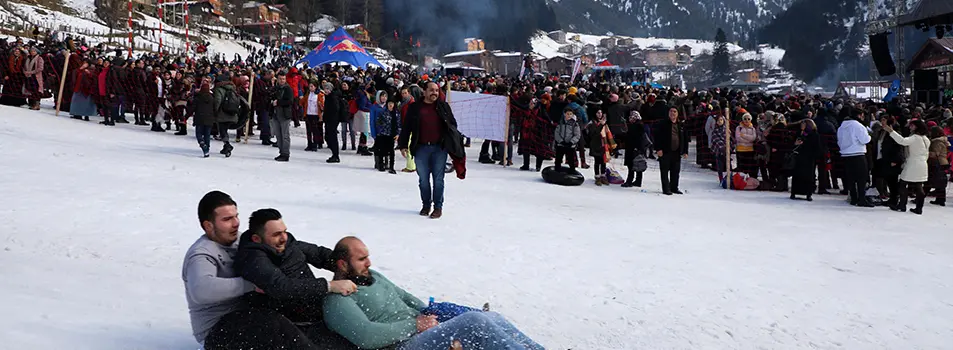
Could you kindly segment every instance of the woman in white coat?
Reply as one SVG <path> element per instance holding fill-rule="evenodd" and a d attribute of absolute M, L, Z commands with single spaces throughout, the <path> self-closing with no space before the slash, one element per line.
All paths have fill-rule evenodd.
<path fill-rule="evenodd" d="M 928 179 L 928 172 L 927 161 L 929 153 L 930 140 L 927 136 L 928 130 L 923 120 L 914 120 L 909 123 L 911 136 L 903 137 L 889 126 L 884 125 L 884 131 L 889 132 L 891 138 L 895 140 L 898 144 L 906 147 L 907 154 L 900 177 L 899 192 L 899 200 L 892 210 L 904 212 L 908 201 L 908 191 L 912 188 L 915 195 L 915 202 L 916 208 L 910 211 L 916 214 L 921 214 L 925 199 L 924 184 Z"/>

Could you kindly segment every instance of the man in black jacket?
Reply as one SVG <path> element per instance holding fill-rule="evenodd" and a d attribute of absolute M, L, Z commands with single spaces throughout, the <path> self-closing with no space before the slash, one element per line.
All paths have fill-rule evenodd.
<path fill-rule="evenodd" d="M 439 219 L 442 215 L 445 169 L 448 157 L 448 150 L 446 144 L 450 135 L 449 127 L 457 128 L 457 123 L 448 102 L 439 100 L 440 88 L 436 82 L 427 82 L 423 101 L 416 102 L 409 106 L 398 142 L 398 147 L 405 158 L 409 152 L 415 159 L 419 181 L 419 189 L 422 203 L 421 216 L 429 216 L 433 219 Z M 431 189 L 431 177 L 433 181 L 433 188 Z"/>
<path fill-rule="evenodd" d="M 689 141 L 683 124 L 679 119 L 677 108 L 671 107 L 668 113 L 669 118 L 661 121 L 655 126 L 654 145 L 660 166 L 662 191 L 665 195 L 680 194 L 684 194 L 678 189 L 679 182 L 680 166 L 681 158 L 688 158 L 688 145 Z"/>
<path fill-rule="evenodd" d="M 273 92 L 272 103 L 275 109 L 274 117 L 271 121 L 272 131 L 276 135 L 276 140 L 279 150 L 279 156 L 274 159 L 280 162 L 287 162 L 290 157 L 290 130 L 293 113 L 292 107 L 294 103 L 294 94 L 290 86 L 287 82 L 287 76 L 282 72 L 277 77 L 277 83 Z"/>
<path fill-rule="evenodd" d="M 325 81 L 321 88 L 325 96 L 325 104 L 322 119 L 324 123 L 325 133 L 325 139 L 328 143 L 328 147 L 332 153 L 331 157 L 327 159 L 327 163 L 339 163 L 339 148 L 337 136 L 337 130 L 340 120 L 341 108 L 347 108 L 343 103 L 343 98 L 339 90 L 334 89 L 333 84 Z"/>
<path fill-rule="evenodd" d="M 323 298 L 330 293 L 349 295 L 357 290 L 357 286 L 349 280 L 329 281 L 323 278 L 316 278 L 310 269 L 309 265 L 334 272 L 334 265 L 331 260 L 332 249 L 297 240 L 287 231 L 280 212 L 274 209 L 261 209 L 253 212 L 249 219 L 249 229 L 241 235 L 234 263 L 234 267 L 241 277 L 255 285 L 262 296 L 252 303 L 270 309 L 274 309 L 293 322 L 311 324 L 301 329 L 315 345 L 322 345 L 329 349 L 347 349 L 353 347 L 344 339 L 329 331 L 323 323 Z"/>

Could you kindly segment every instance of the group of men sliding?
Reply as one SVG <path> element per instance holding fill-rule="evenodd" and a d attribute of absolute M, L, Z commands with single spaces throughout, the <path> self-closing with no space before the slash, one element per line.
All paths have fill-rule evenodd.
<path fill-rule="evenodd" d="M 211 191 L 201 199 L 198 206 L 198 217 L 204 233 L 189 249 L 184 259 L 182 272 L 194 338 L 207 349 L 484 349 L 544 349 L 496 313 L 448 303 L 425 303 L 397 286 L 377 271 L 372 270 L 368 247 L 357 237 L 346 237 L 337 242 L 333 250 L 294 239 L 276 209 L 259 209 L 250 216 L 248 230 L 239 235 L 240 223 L 237 206 L 230 196 L 220 191 Z M 308 265 L 333 272 L 333 280 L 316 278 Z"/>

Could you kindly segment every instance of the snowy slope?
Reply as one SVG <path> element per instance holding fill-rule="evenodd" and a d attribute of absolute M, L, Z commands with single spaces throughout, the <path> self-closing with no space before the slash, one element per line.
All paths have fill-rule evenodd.
<path fill-rule="evenodd" d="M 731 192 L 715 188 L 712 174 L 685 164 L 681 197 L 659 195 L 657 171 L 647 171 L 645 192 L 592 186 L 568 188 L 544 184 L 536 173 L 471 163 L 467 180 L 447 179 L 446 215 L 439 222 L 418 217 L 417 176 L 382 174 L 372 170 L 372 159 L 345 152 L 342 165 L 326 165 L 327 152 L 305 153 L 303 139 L 294 138 L 291 163 L 274 163 L 275 148 L 238 144 L 233 157 L 201 159 L 194 138 L 148 132 L 148 128 L 125 125 L 108 128 L 39 112 L 0 106 L 4 126 L 0 131 L 0 195 L 5 203 L 0 212 L 0 296 L 0 349 L 194 349 L 180 274 L 183 252 L 201 233 L 195 217 L 196 202 L 208 190 L 221 189 L 235 196 L 243 221 L 255 208 L 272 207 L 281 210 L 290 229 L 300 239 L 330 246 L 344 235 L 359 235 L 369 244 L 375 268 L 416 295 L 480 306 L 487 301 L 535 339 L 550 349 L 945 349 L 953 337 L 953 241 L 947 224 L 953 217 L 950 208 L 928 207 L 924 216 L 848 207 L 841 196 L 820 196 L 812 203 L 788 200 L 785 194 Z M 475 160 L 477 147 L 468 150 Z"/>
<path fill-rule="evenodd" d="M 618 34 L 645 36 L 677 37 L 703 39 L 712 39 L 717 28 L 721 28 L 734 40 L 744 40 L 752 38 L 755 31 L 793 3 L 795 0 L 700 0 L 694 1 L 672 0 L 563 0 L 557 1 L 549 0 L 560 23 L 564 29 L 593 33 L 614 32 Z"/>
<path fill-rule="evenodd" d="M 45 28 L 55 28 L 76 37 L 81 36 L 93 45 L 108 40 L 105 36 L 109 33 L 109 28 L 100 21 L 96 15 L 93 0 L 64 0 L 64 4 L 77 14 L 69 14 L 33 5 L 13 2 L 8 3 L 15 12 L 14 16 Z M 209 36 L 197 33 L 194 27 L 190 35 L 193 43 L 200 41 L 210 41 L 209 52 L 213 54 L 224 53 L 230 60 L 236 52 L 243 57 L 247 56 L 248 52 L 241 44 L 247 44 L 257 48 L 262 48 L 260 44 L 249 41 L 223 40 L 215 36 Z M 163 22 L 163 44 L 166 48 L 181 49 L 185 48 L 184 29 Z M 150 45 L 154 51 L 159 49 L 159 31 L 135 31 L 134 40 L 138 45 Z M 134 20 L 138 25 L 158 29 L 160 19 L 137 12 L 137 16 Z M 116 37 L 113 42 L 125 44 L 125 38 Z M 114 33 L 119 34 L 125 33 L 125 27 L 116 29 Z M 182 36 L 176 36 L 171 34 L 177 34 Z"/>

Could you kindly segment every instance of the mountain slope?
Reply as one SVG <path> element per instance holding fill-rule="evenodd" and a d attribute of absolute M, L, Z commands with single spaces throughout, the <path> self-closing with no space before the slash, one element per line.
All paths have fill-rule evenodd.
<path fill-rule="evenodd" d="M 730 40 L 742 42 L 755 42 L 758 28 L 770 22 L 774 16 L 790 6 L 795 0 L 698 0 L 694 1 L 668 0 L 550 0 L 550 4 L 553 8 L 561 25 L 566 29 L 584 32 L 601 33 L 610 32 L 627 35 L 711 39 L 718 28 L 724 29 L 728 35 Z"/>
<path fill-rule="evenodd" d="M 869 60 L 866 34 L 864 29 L 868 19 L 878 20 L 889 17 L 892 10 L 885 0 L 878 0 L 872 14 L 868 9 L 868 2 L 864 0 L 801 0 L 780 14 L 772 21 L 758 32 L 758 37 L 764 42 L 773 44 L 787 50 L 781 65 L 802 80 L 811 81 L 839 67 L 849 66 L 861 71 L 869 71 Z M 910 29 L 905 30 L 906 42 L 905 52 L 908 59 L 929 35 Z M 919 0 L 907 0 L 907 8 L 912 9 Z M 897 48 L 893 47 L 893 36 L 890 40 L 891 48 L 895 53 Z M 865 73 L 852 78 L 868 78 Z"/>

